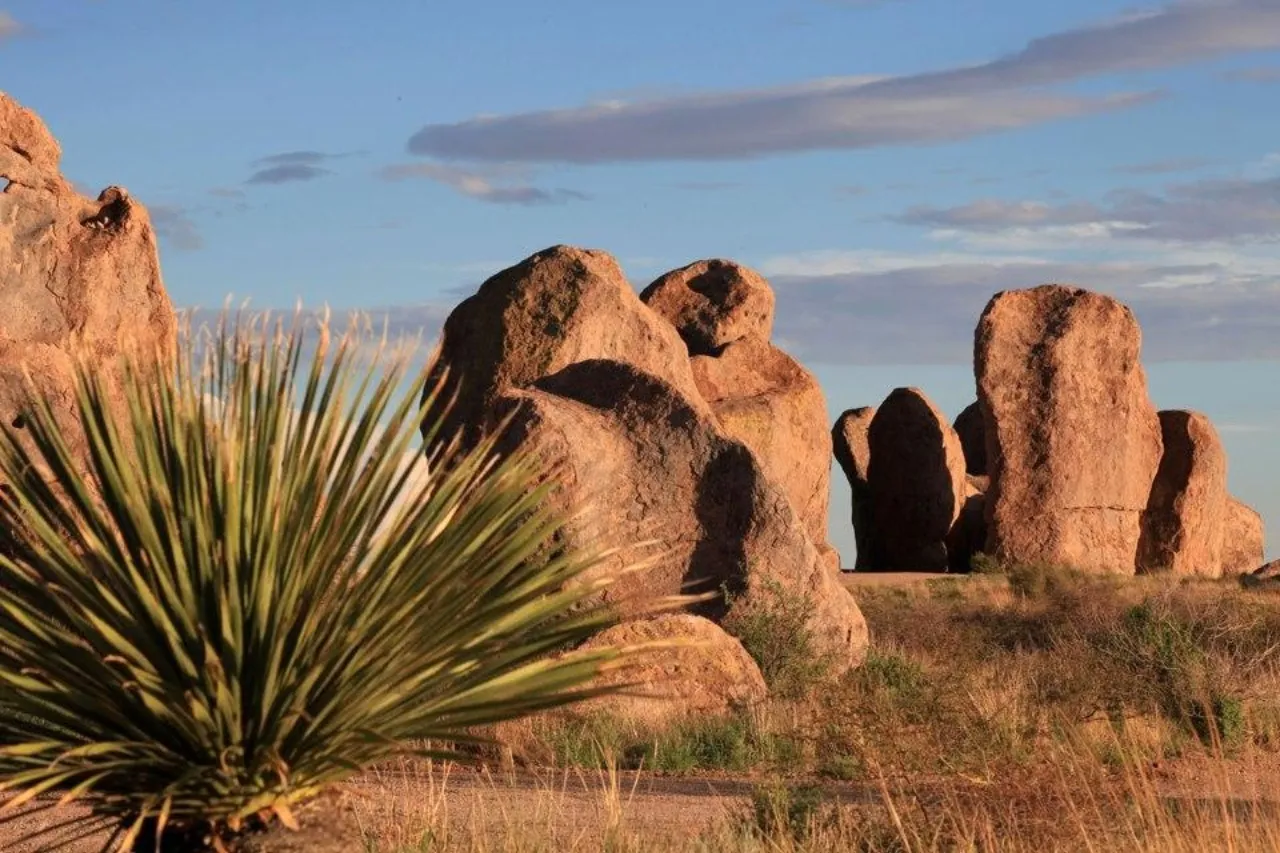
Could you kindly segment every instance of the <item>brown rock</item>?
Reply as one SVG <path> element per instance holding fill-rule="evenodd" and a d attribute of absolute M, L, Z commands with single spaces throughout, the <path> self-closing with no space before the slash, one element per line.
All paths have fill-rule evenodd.
<path fill-rule="evenodd" d="M 951 572 L 966 573 L 970 571 L 973 556 L 985 548 L 986 534 L 985 506 L 987 489 L 989 485 L 987 476 L 965 475 L 964 499 L 959 516 L 954 523 L 946 541 L 949 568 Z"/>
<path fill-rule="evenodd" d="M 522 391 L 511 391 L 503 398 L 500 412 L 515 412 L 504 446 L 539 453 L 562 488 L 558 496 L 567 507 L 585 507 L 563 533 L 566 542 L 580 548 L 617 548 L 615 555 L 594 570 L 597 576 L 612 576 L 626 566 L 650 559 L 647 570 L 622 576 L 604 595 L 624 612 L 634 612 L 653 599 L 685 592 L 713 592 L 725 588 L 749 601 L 772 580 L 788 591 L 808 596 L 814 605 L 813 627 L 829 648 L 854 667 L 865 656 L 866 626 L 853 600 L 826 567 L 786 495 L 764 471 L 756 455 L 740 443 L 724 436 L 715 422 L 669 384 L 630 365 L 603 359 L 574 364 Z M 723 616 L 724 602 L 718 598 L 700 611 L 717 620 Z"/>
<path fill-rule="evenodd" d="M 146 210 L 119 187 L 108 188 L 94 201 L 80 196 L 58 171 L 59 146 L 37 116 L 0 92 L 0 250 L 0 420 L 17 426 L 27 399 L 23 370 L 30 372 L 38 390 L 50 400 L 73 448 L 82 450 L 73 397 L 74 355 L 81 352 L 109 382 L 117 377 L 124 349 L 137 348 L 142 356 L 171 356 L 176 338 L 175 317 L 161 279 L 155 236 Z"/>
<path fill-rule="evenodd" d="M 874 523 L 868 474 L 870 459 L 869 428 L 876 411 L 874 407 L 861 407 L 844 411 L 832 428 L 833 452 L 849 483 L 852 499 L 852 516 L 857 552 L 855 568 L 859 570 L 869 569 L 878 563 L 874 543 Z"/>
<path fill-rule="evenodd" d="M 1139 361 L 1141 332 L 1130 310 L 1109 297 L 1069 286 L 1045 285 L 1034 289 L 1002 292 L 989 302 L 978 324 L 975 341 L 975 369 L 984 419 L 990 489 L 987 502 L 988 539 L 986 551 L 1002 562 L 1038 562 L 1066 565 L 1089 571 L 1133 574 L 1136 568 L 1142 518 L 1160 460 L 1162 444 L 1159 420 L 1148 398 L 1145 375 Z"/>
<path fill-rule="evenodd" d="M 694 355 L 691 360 L 695 383 L 719 420 L 724 434 L 742 442 L 757 455 L 766 475 L 783 488 L 814 544 L 826 546 L 828 536 L 831 444 L 825 398 L 815 378 L 787 354 L 765 341 L 745 337 L 724 347 L 718 356 Z M 835 570 L 839 570 L 839 555 L 827 548 L 835 559 Z"/>
<path fill-rule="evenodd" d="M 697 411 L 709 413 L 694 384 L 685 346 L 670 324 L 642 305 L 616 261 L 604 252 L 557 245 L 489 278 L 476 293 L 457 306 L 446 321 L 436 355 L 435 379 L 448 370 L 445 398 L 457 394 L 457 403 L 442 426 L 447 436 L 462 428 L 464 441 L 471 443 L 493 426 L 496 400 L 507 390 L 524 388 L 571 365 L 591 359 L 611 359 L 633 365 L 672 384 Z"/>
<path fill-rule="evenodd" d="M 573 709 L 576 714 L 603 713 L 637 728 L 657 729 L 684 718 L 722 717 L 763 702 L 768 693 L 760 669 L 741 644 L 713 622 L 691 614 L 671 614 L 624 623 L 601 633 L 583 648 L 629 646 L 668 641 L 677 645 L 640 654 L 634 664 L 607 673 L 598 681 L 601 686 L 627 686 L 624 694 L 613 694 L 589 701 Z"/>
<path fill-rule="evenodd" d="M 961 511 L 965 496 L 964 457 L 960 442 L 949 422 L 917 388 L 900 388 L 893 391 L 877 410 L 868 432 L 870 450 L 869 481 L 877 547 L 884 560 L 876 569 L 903 571 L 946 571 L 948 567 L 946 540 Z"/>
<path fill-rule="evenodd" d="M 1138 566 L 1140 572 L 1171 572 L 1184 575 L 1222 576 L 1222 553 L 1227 503 L 1227 462 L 1225 450 L 1210 420 L 1201 413 L 1177 410 L 1159 412 L 1163 444 L 1163 454 L 1152 489 L 1143 525 Z"/>
<path fill-rule="evenodd" d="M 1222 556 L 1223 575 L 1239 575 L 1254 572 L 1264 561 L 1265 533 L 1262 517 L 1249 506 L 1232 497 L 1228 497 L 1224 528 Z"/>
<path fill-rule="evenodd" d="M 725 347 L 737 341 L 752 340 L 762 343 L 770 341 L 776 297 L 767 282 L 754 271 L 730 261 L 713 259 L 700 261 L 665 274 L 649 285 L 641 294 L 641 299 L 676 328 L 693 355 L 717 355 Z"/>
<path fill-rule="evenodd" d="M 966 407 L 955 419 L 954 428 L 960 440 L 964 453 L 967 473 L 971 475 L 983 476 L 987 475 L 986 448 L 983 421 L 979 404 L 975 402 Z"/>

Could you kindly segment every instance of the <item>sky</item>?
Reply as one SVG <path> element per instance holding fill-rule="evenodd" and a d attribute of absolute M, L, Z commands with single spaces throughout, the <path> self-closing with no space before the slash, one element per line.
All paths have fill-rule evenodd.
<path fill-rule="evenodd" d="M 305 305 L 369 310 L 432 337 L 451 307 L 491 274 L 553 244 L 568 243 L 610 251 L 639 288 L 664 271 L 702 258 L 729 257 L 768 275 L 779 297 L 775 340 L 820 377 L 832 413 L 880 401 L 894 387 L 916 385 L 953 417 L 973 399 L 972 330 L 987 299 L 999 290 L 1059 280 L 1110 293 L 1133 308 L 1143 328 L 1143 353 L 1157 407 L 1200 409 L 1214 418 L 1230 456 L 1231 490 L 1268 520 L 1268 558 L 1280 550 L 1280 0 L 1198 0 L 1134 6 L 1134 0 L 692 0 L 619 3 L 582 0 L 420 0 L 176 3 L 171 0 L 0 0 L 0 86 L 43 117 L 64 146 L 63 171 L 90 193 L 118 183 L 149 206 L 159 232 L 167 288 L 178 306 L 218 307 L 229 294 L 261 307 Z M 833 487 L 833 542 L 852 555 L 847 489 L 838 477 Z"/>

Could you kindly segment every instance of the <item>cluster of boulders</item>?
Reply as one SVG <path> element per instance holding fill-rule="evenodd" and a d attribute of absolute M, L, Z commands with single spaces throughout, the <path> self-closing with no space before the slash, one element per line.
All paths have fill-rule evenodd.
<path fill-rule="evenodd" d="M 868 630 L 854 599 L 840 583 L 841 558 L 828 542 L 829 471 L 833 452 L 852 485 L 858 569 L 964 571 L 979 550 L 1003 561 L 1045 561 L 1098 571 L 1220 575 L 1251 570 L 1262 560 L 1262 519 L 1227 493 L 1225 453 L 1210 421 L 1196 412 L 1156 412 L 1148 400 L 1137 325 L 1127 308 L 1104 296 L 1060 285 L 1000 293 L 979 320 L 974 351 L 978 399 L 951 424 L 918 388 L 897 389 L 878 407 L 847 410 L 830 430 L 822 390 L 809 372 L 771 342 L 775 297 L 765 279 L 728 260 L 701 261 L 663 275 L 637 295 L 612 256 L 558 245 L 494 275 L 451 313 L 432 358 L 446 409 L 429 454 L 456 440 L 465 448 L 493 438 L 501 449 L 539 457 L 569 520 L 558 543 L 603 554 L 594 576 L 617 578 L 602 594 L 629 619 L 593 642 L 691 641 L 625 676 L 681 698 L 675 705 L 641 699 L 616 710 L 653 722 L 674 712 L 715 713 L 765 696 L 760 669 L 730 632 L 737 609 L 776 607 L 779 594 L 806 600 L 816 649 L 843 670 L 859 665 L 866 654 Z M 59 145 L 35 115 L 0 95 L 0 418 L 20 430 L 28 374 L 50 398 L 72 441 L 77 441 L 72 380 L 73 352 L 86 347 L 109 380 L 126 345 L 169 353 L 176 337 L 173 311 L 162 283 L 154 233 L 145 210 L 115 186 L 91 200 L 80 196 L 59 172 Z M 654 602 L 703 592 L 689 612 L 652 616 Z"/>
<path fill-rule="evenodd" d="M 950 423 L 917 388 L 895 389 L 878 409 L 847 410 L 833 427 L 834 450 L 852 486 L 859 569 L 913 571 L 966 571 L 979 550 L 1002 563 L 1044 563 L 1093 572 L 1219 576 L 1254 571 L 1264 559 L 1261 516 L 1228 494 L 1226 453 L 1212 423 L 1201 413 L 1180 410 L 1157 412 L 1150 402 L 1140 356 L 1141 332 L 1131 310 L 1110 297 L 1070 286 L 1045 285 L 996 294 L 982 313 L 975 335 L 975 373 L 978 399 Z"/>
<path fill-rule="evenodd" d="M 146 211 L 121 188 L 109 187 L 94 200 L 82 197 L 59 171 L 60 146 L 39 118 L 0 91 L 0 421 L 21 430 L 28 375 L 45 394 L 74 450 L 81 443 L 74 405 L 74 359 L 77 352 L 93 360 L 110 388 L 124 347 L 136 347 L 145 355 L 170 353 L 175 341 L 176 319 L 161 277 L 155 234 Z"/>
<path fill-rule="evenodd" d="M 769 607 L 778 593 L 808 599 L 813 633 L 843 669 L 858 665 L 866 654 L 867 628 L 856 603 L 839 581 L 840 558 L 826 540 L 831 449 L 825 400 L 813 376 L 770 342 L 775 297 L 763 278 L 732 262 L 704 261 L 666 273 L 638 295 L 611 255 L 557 245 L 491 277 L 448 316 L 435 356 L 435 376 L 444 381 L 441 398 L 452 401 L 439 442 L 459 437 L 467 447 L 498 431 L 503 450 L 536 454 L 557 484 L 555 496 L 572 519 L 561 534 L 565 544 L 610 555 L 593 571 L 618 578 L 604 595 L 623 612 L 640 617 L 655 601 L 682 594 L 712 594 L 692 609 L 706 622 L 664 621 L 666 632 L 677 631 L 704 643 L 721 629 L 729 608 Z M 677 659 L 654 660 L 658 671 L 641 680 L 669 680 Z M 740 656 L 726 652 L 715 659 L 740 662 Z M 629 634 L 645 635 L 648 629 L 631 625 Z M 707 683 L 705 674 L 686 683 Z"/>

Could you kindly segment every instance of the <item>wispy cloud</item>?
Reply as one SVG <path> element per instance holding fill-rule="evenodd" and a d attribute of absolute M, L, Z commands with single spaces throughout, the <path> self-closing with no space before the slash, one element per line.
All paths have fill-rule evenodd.
<path fill-rule="evenodd" d="M 618 103 L 486 117 L 423 127 L 408 141 L 411 153 L 443 159 L 503 162 L 592 163 L 667 160 L 721 160 L 799 151 L 936 143 L 1146 103 L 1155 95 L 1148 93 L 1085 97 L 1048 92 L 1041 88 L 1105 74 L 1159 69 L 1223 55 L 1280 48 L 1280 4 L 1272 0 L 1187 0 L 1033 40 L 1018 52 L 982 64 L 895 77 L 839 77 L 770 88 L 657 98 L 636 103 Z"/>
<path fill-rule="evenodd" d="M 1196 170 L 1212 164 L 1208 160 L 1201 158 L 1172 158 L 1139 163 L 1127 164 L 1114 167 L 1112 171 L 1123 174 L 1146 175 L 1168 174 Z"/>
<path fill-rule="evenodd" d="M 255 185 L 268 185 L 310 181 L 320 178 L 332 173 L 330 169 L 324 168 L 321 164 L 334 160 L 353 156 L 350 152 L 330 153 L 312 150 L 296 150 L 269 155 L 257 159 L 254 164 L 257 168 L 244 183 Z"/>
<path fill-rule="evenodd" d="M 193 251 L 204 248 L 204 240 L 186 209 L 180 206 L 159 204 L 148 207 L 153 225 L 159 238 L 178 250 Z"/>
<path fill-rule="evenodd" d="M 1011 201 L 988 199 L 953 207 L 916 206 L 896 218 L 900 223 L 975 232 L 997 232 L 1015 228 L 1070 227 L 1081 233 L 1084 228 L 1102 238 L 1110 237 L 1189 242 L 1205 241 L 1280 240 L 1280 177 L 1253 179 L 1209 179 L 1176 185 L 1160 193 L 1126 188 L 1109 193 L 1102 204 L 1087 202 L 1046 203 L 1039 201 Z"/>
<path fill-rule="evenodd" d="M 1237 82 L 1268 83 L 1280 82 L 1280 66 L 1264 66 L 1242 69 L 1238 69 L 1227 72 L 1222 75 L 1224 79 Z"/>
<path fill-rule="evenodd" d="M 27 29 L 8 12 L 0 11 L 0 43 L 22 35 Z"/>
<path fill-rule="evenodd" d="M 256 171 L 246 180 L 246 184 L 263 185 L 272 185 L 313 180 L 331 174 L 330 170 L 313 165 L 302 163 L 289 163 L 264 168 Z"/>
<path fill-rule="evenodd" d="M 415 179 L 424 179 L 445 185 L 465 196 L 481 201 L 495 204 L 533 206 L 588 199 L 587 194 L 567 189 L 546 189 L 523 182 L 511 183 L 509 174 L 500 169 L 487 172 L 462 169 L 439 163 L 412 163 L 387 166 L 378 173 L 383 179 L 394 182 Z"/>

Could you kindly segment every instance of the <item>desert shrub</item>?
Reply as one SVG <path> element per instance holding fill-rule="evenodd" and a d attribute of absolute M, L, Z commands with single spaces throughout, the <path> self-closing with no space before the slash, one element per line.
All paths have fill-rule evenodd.
<path fill-rule="evenodd" d="M 235 835 L 238 829 L 276 819 L 289 825 L 295 803 L 374 762 L 404 751 L 434 755 L 478 726 L 570 702 L 614 650 L 549 658 L 547 652 L 578 643 L 614 621 L 609 612 L 587 603 L 599 585 L 568 583 L 593 562 L 590 555 L 560 553 L 550 560 L 534 560 L 562 523 L 528 459 L 495 457 L 492 440 L 471 451 L 450 450 L 421 465 L 420 426 L 432 445 L 440 420 L 435 393 L 419 398 L 426 374 L 397 402 L 409 362 L 381 355 L 358 367 L 359 336 L 321 342 L 308 360 L 301 329 L 264 331 L 224 324 L 197 361 L 189 341 L 171 372 L 139 357 L 127 363 L 117 388 L 86 359 L 77 364 L 78 425 L 88 446 L 88 467 L 83 472 L 46 400 L 33 396 L 22 441 L 6 426 L 0 439 L 0 473 L 14 488 L 5 505 L 26 533 L 21 548 L 0 557 L 0 780 L 15 805 L 45 792 L 86 804 L 89 824 L 117 826 L 116 843 Z M 49 482 L 28 473 L 49 470 Z"/>
<path fill-rule="evenodd" d="M 835 663 L 830 654 L 822 651 L 810 625 L 813 603 L 807 596 L 786 590 L 777 581 L 765 580 L 760 583 L 758 591 L 749 598 L 736 597 L 726 590 L 724 595 L 729 607 L 723 623 L 726 630 L 740 640 L 746 650 L 758 664 L 765 681 L 773 696 L 784 699 L 799 698 L 830 677 Z"/>
<path fill-rule="evenodd" d="M 819 827 L 826 804 L 825 794 L 821 786 L 810 784 L 786 784 L 775 782 L 755 786 L 752 791 L 751 802 L 750 829 L 764 839 L 777 840 L 785 839 L 797 842 L 801 842 L 812 836 Z"/>

